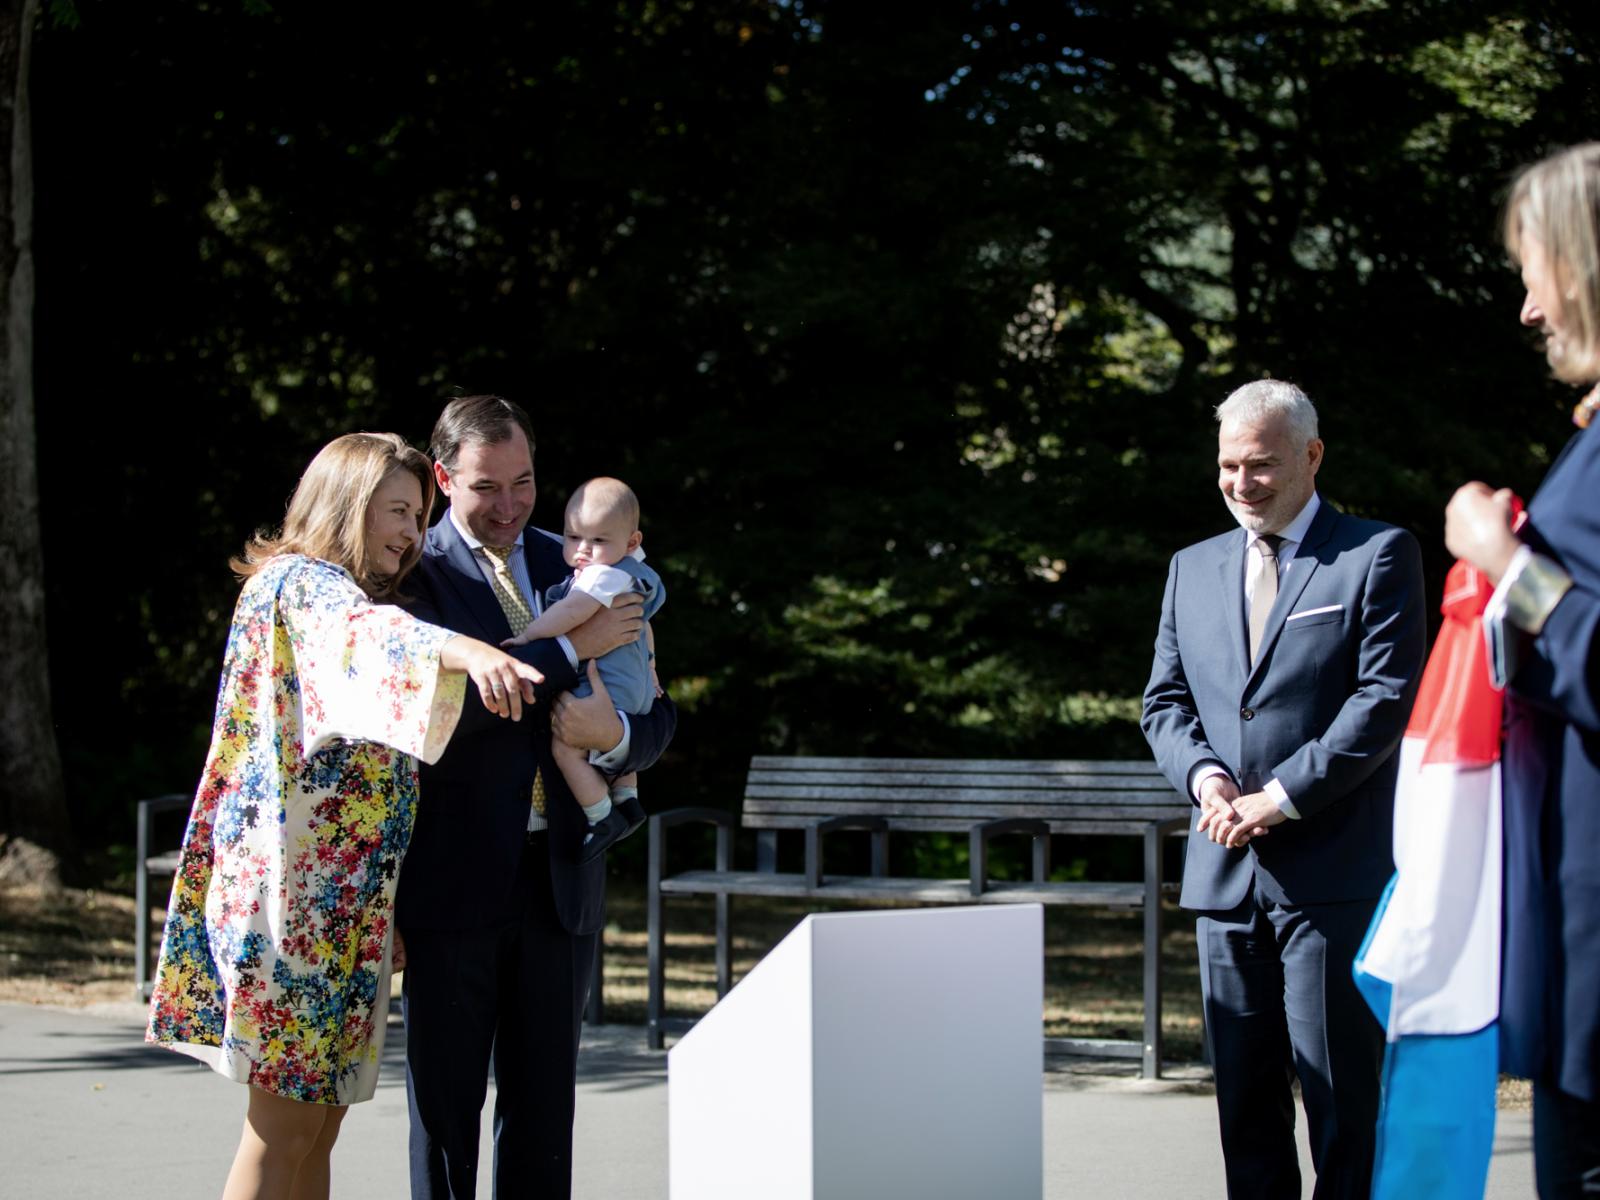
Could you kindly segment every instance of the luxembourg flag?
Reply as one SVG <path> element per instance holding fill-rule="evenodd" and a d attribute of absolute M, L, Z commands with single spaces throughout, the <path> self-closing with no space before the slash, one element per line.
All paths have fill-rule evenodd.
<path fill-rule="evenodd" d="M 1493 1144 L 1497 1077 L 1501 902 L 1500 739 L 1501 693 L 1491 684 L 1481 618 L 1493 590 L 1478 572 L 1458 561 L 1448 575 L 1442 609 L 1446 620 L 1428 661 L 1402 745 L 1395 804 L 1394 855 L 1397 867 L 1354 964 L 1355 981 L 1388 1034 L 1371 1200 L 1481 1200 Z"/>

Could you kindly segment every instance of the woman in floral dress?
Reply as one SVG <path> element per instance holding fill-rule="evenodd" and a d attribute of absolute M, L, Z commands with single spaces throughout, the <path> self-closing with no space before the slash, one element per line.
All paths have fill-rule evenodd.
<path fill-rule="evenodd" d="M 167 918 L 146 1039 L 194 1057 L 250 1087 L 248 1115 L 223 1198 L 328 1196 L 330 1152 L 347 1104 L 371 1098 L 381 1058 L 392 969 L 404 961 L 391 924 L 396 881 L 414 822 L 417 758 L 435 762 L 457 723 L 469 675 L 488 709 L 517 720 L 543 676 L 496 648 L 416 620 L 389 602 L 419 558 L 433 491 L 428 460 L 395 435 L 357 433 L 338 438 L 319 452 L 298 483 L 279 536 L 257 535 L 231 565 L 245 580 L 229 634 L 208 758 L 193 806 Z"/>

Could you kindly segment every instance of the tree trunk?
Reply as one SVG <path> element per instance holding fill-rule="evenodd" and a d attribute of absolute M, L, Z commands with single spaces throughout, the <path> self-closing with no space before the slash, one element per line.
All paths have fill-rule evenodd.
<path fill-rule="evenodd" d="M 33 191 L 29 101 L 29 67 L 38 0 L 0 0 L 0 328 L 0 464 L 0 630 L 0 787 L 0 881 L 58 884 L 62 862 L 71 853 L 71 832 L 65 802 L 61 761 L 51 721 L 32 377 L 34 276 L 31 239 Z"/>

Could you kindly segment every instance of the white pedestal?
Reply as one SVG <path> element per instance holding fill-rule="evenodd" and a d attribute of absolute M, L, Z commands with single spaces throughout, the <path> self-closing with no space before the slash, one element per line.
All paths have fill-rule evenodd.
<path fill-rule="evenodd" d="M 935 1199 L 1038 1200 L 1042 1193 L 1042 908 L 1036 904 L 810 915 L 669 1052 L 669 1170 L 671 1200 L 931 1200 Z"/>

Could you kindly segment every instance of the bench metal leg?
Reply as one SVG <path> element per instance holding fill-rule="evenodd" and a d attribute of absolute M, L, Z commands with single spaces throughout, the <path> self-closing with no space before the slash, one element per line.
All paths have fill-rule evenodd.
<path fill-rule="evenodd" d="M 661 1050 L 665 1044 L 663 1028 L 665 916 L 663 896 L 660 889 L 664 863 L 664 831 L 659 828 L 657 818 L 650 820 L 647 874 L 647 1045 L 652 1049 Z"/>
<path fill-rule="evenodd" d="M 603 994 L 605 939 L 604 917 L 602 912 L 602 925 L 595 938 L 595 952 L 590 974 L 588 998 L 584 1013 L 584 1021 L 591 1025 L 601 1025 L 604 1021 L 604 999 Z"/>
<path fill-rule="evenodd" d="M 717 996 L 719 1000 L 725 996 L 731 988 L 731 893 L 719 892 L 715 898 L 716 914 L 716 968 Z M 716 852 L 716 866 L 718 871 L 729 872 L 732 868 L 732 829 L 726 826 L 719 826 L 717 831 Z M 775 851 L 772 859 L 775 865 Z"/>
<path fill-rule="evenodd" d="M 731 896 L 726 893 L 719 893 L 715 898 L 716 952 L 716 995 L 719 1000 L 726 996 L 731 987 Z"/>
<path fill-rule="evenodd" d="M 1163 1046 L 1161 1020 L 1162 872 L 1163 831 L 1159 825 L 1146 829 L 1144 836 L 1144 871 L 1145 887 L 1144 910 L 1144 1023 L 1141 1076 L 1146 1079 L 1156 1079 L 1160 1077 Z"/>
<path fill-rule="evenodd" d="M 776 830 L 763 830 L 756 834 L 756 871 L 772 873 L 777 871 L 778 853 L 778 835 Z"/>
<path fill-rule="evenodd" d="M 150 812 L 146 805 L 141 804 L 137 806 L 136 829 L 136 919 L 135 938 L 136 994 L 140 1001 L 148 1000 L 152 989 L 152 971 L 150 942 L 149 869 Z"/>

